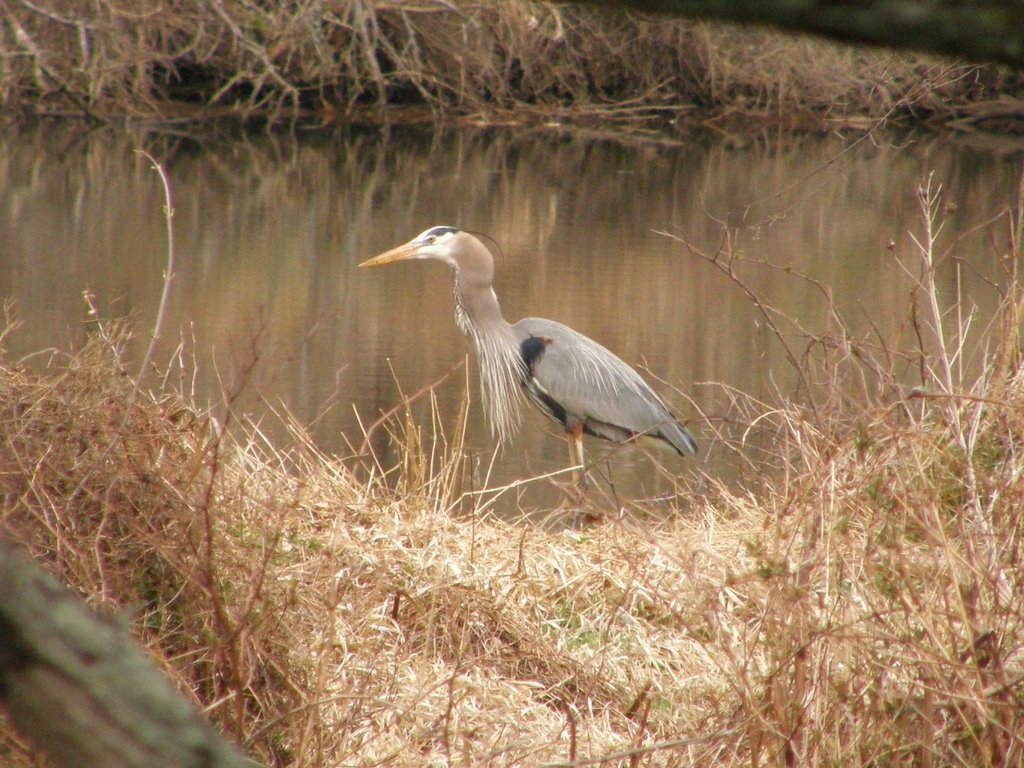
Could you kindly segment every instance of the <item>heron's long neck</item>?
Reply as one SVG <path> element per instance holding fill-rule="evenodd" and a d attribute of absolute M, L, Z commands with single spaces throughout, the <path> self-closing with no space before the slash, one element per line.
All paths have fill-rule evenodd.
<path fill-rule="evenodd" d="M 476 351 L 480 375 L 483 405 L 492 430 L 505 443 L 518 429 L 520 415 L 522 363 L 512 326 L 504 319 L 496 296 L 489 282 L 464 282 L 456 270 L 454 283 L 455 305 L 455 319 L 458 326 L 471 341 Z"/>

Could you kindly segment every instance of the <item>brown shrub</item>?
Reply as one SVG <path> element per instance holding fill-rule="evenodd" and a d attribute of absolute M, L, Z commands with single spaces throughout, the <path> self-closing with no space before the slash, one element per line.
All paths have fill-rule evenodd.
<path fill-rule="evenodd" d="M 651 122 L 664 127 L 671 120 L 722 118 L 821 123 L 825 119 L 953 117 L 971 102 L 985 103 L 1021 88 L 1020 77 L 993 67 L 963 66 L 929 57 L 845 46 L 761 30 L 677 20 L 586 6 L 480 0 L 420 3 L 339 1 L 286 3 L 176 0 L 149 5 L 101 0 L 83 5 L 62 0 L 14 1 L 0 30 L 0 103 L 28 114 L 78 114 L 107 119 L 122 115 L 162 119 L 204 119 L 223 115 L 325 123 L 387 116 L 389 106 L 420 105 L 435 114 L 469 116 L 486 121 L 561 120 Z M 985 119 L 974 110 L 969 117 L 974 124 Z"/>

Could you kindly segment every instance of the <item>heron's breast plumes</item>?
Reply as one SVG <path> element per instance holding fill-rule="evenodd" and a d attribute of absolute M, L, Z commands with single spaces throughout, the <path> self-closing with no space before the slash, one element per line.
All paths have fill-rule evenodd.
<path fill-rule="evenodd" d="M 502 444 L 508 442 L 518 431 L 521 416 L 520 407 L 522 400 L 522 361 L 510 333 L 507 344 L 493 337 L 482 337 L 476 334 L 469 334 L 476 349 L 480 375 L 482 402 L 488 417 L 492 433 L 497 435 Z"/>
<path fill-rule="evenodd" d="M 476 295 L 477 300 L 470 304 L 461 290 L 456 276 L 455 289 L 455 321 L 459 328 L 470 340 L 475 350 L 480 374 L 481 398 L 491 431 L 503 443 L 509 442 L 517 433 L 521 418 L 523 363 L 512 327 L 503 319 L 495 294 L 490 287 Z"/>

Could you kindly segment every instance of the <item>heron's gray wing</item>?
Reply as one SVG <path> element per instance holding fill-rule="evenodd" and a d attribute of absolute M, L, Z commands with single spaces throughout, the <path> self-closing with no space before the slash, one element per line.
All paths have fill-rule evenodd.
<path fill-rule="evenodd" d="M 666 440 L 680 453 L 696 455 L 696 444 L 689 432 L 677 422 L 656 394 L 635 370 L 600 344 L 560 323 L 540 318 L 526 318 L 513 325 L 519 344 L 531 337 L 550 339 L 529 370 L 537 386 L 568 415 L 586 423 L 590 432 L 612 440 L 623 440 L 634 434 L 646 434 Z"/>

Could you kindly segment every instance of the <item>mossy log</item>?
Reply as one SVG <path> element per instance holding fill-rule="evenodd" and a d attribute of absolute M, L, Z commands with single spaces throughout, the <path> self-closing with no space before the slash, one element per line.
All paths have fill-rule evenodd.
<path fill-rule="evenodd" d="M 54 579 L 6 542 L 0 542 L 0 701 L 18 732 L 34 747 L 45 753 L 54 765 L 63 767 L 120 768 L 251 768 L 255 766 L 210 727 L 172 687 L 152 661 L 134 643 L 126 629 L 117 619 L 96 614 Z"/>
<path fill-rule="evenodd" d="M 790 0 L 786 3 L 745 0 L 603 0 L 603 4 L 624 6 L 642 10 L 683 16 L 766 25 L 791 31 L 815 33 L 841 41 L 865 43 L 923 51 L 979 61 L 986 61 L 1024 67 L 1024 26 L 1021 22 L 1022 6 L 1019 0 L 970 0 L 922 3 L 918 0 L 880 0 L 868 3 L 851 3 L 844 0 Z"/>

